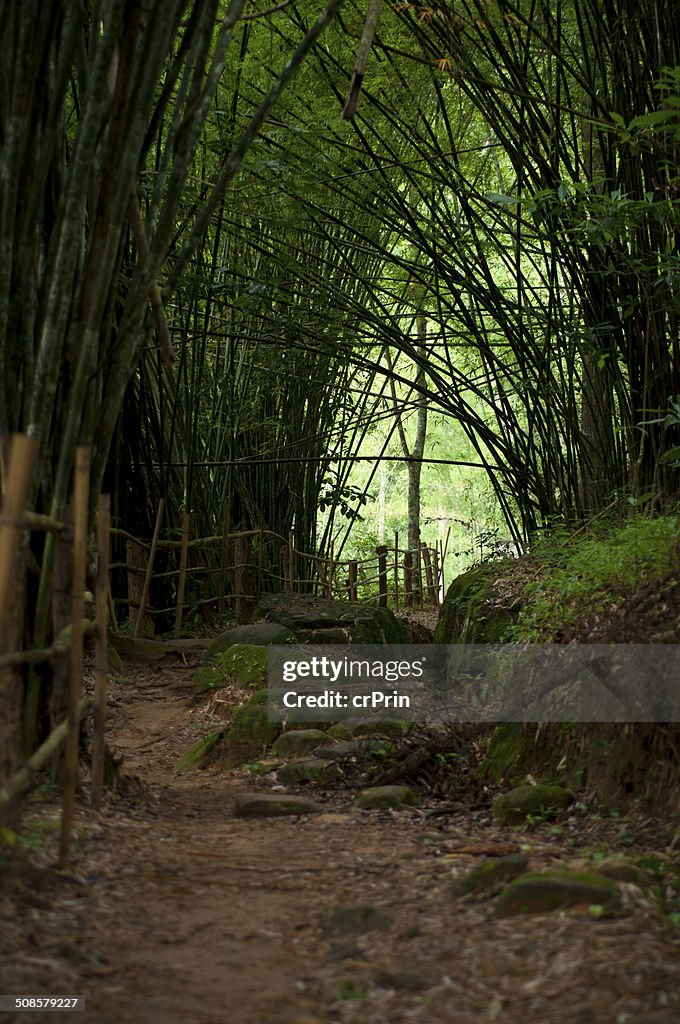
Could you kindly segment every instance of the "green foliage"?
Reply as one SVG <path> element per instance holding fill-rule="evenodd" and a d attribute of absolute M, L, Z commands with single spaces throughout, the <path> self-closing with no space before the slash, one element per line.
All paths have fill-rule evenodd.
<path fill-rule="evenodd" d="M 531 554 L 540 567 L 538 579 L 527 586 L 518 623 L 507 631 L 507 638 L 514 641 L 540 642 L 550 640 L 556 632 L 575 623 L 586 614 L 592 614 L 630 593 L 643 582 L 670 571 L 674 545 L 677 541 L 678 521 L 676 516 L 649 518 L 637 516 L 622 525 L 595 526 L 586 534 L 556 528 L 531 547 Z"/>

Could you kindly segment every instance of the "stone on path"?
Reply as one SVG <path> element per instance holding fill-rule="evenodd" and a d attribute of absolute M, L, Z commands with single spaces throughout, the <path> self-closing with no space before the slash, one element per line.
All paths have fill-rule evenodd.
<path fill-rule="evenodd" d="M 207 647 L 203 664 L 209 664 L 212 658 L 217 654 L 226 651 L 235 644 L 246 644 L 259 646 L 280 645 L 294 642 L 297 638 L 289 629 L 280 624 L 272 622 L 265 622 L 231 627 L 214 638 Z"/>
<path fill-rule="evenodd" d="M 496 819 L 506 824 L 522 824 L 528 815 L 539 815 L 543 817 L 553 816 L 557 811 L 566 807 L 573 801 L 574 797 L 570 791 L 559 786 L 539 784 L 534 786 L 528 785 L 513 789 L 497 797 L 493 803 L 493 814 Z"/>
<path fill-rule="evenodd" d="M 285 732 L 279 737 L 271 750 L 277 757 L 293 757 L 304 756 L 328 741 L 326 733 L 318 729 L 301 729 Z"/>
<path fill-rule="evenodd" d="M 356 799 L 355 806 L 361 809 L 379 809 L 400 808 L 406 806 L 417 806 L 419 802 L 418 797 L 414 790 L 406 785 L 388 785 L 384 786 L 372 787 L 363 790 Z"/>
<path fill-rule="evenodd" d="M 335 762 L 316 758 L 301 758 L 289 762 L 278 769 L 277 774 L 278 781 L 287 786 L 308 783 L 325 784 L 336 780 L 341 777 L 341 769 Z"/>
<path fill-rule="evenodd" d="M 320 813 L 324 810 L 323 805 L 311 799 L 293 794 L 246 793 L 237 797 L 235 808 L 235 816 L 259 818 L 264 817 L 275 817 L 287 815 L 300 815 Z"/>
<path fill-rule="evenodd" d="M 344 740 L 353 738 L 382 736 L 389 737 L 401 737 L 411 728 L 412 723 L 399 719 L 393 719 L 376 716 L 371 718 L 358 718 L 350 717 L 337 722 L 329 728 L 328 733 L 332 738 Z"/>
<path fill-rule="evenodd" d="M 496 911 L 498 915 L 504 917 L 522 914 L 535 914 L 544 913 L 575 905 L 597 906 L 609 913 L 619 910 L 621 906 L 619 890 L 614 881 L 595 872 L 573 872 L 553 870 L 524 874 L 511 882 L 502 892 L 497 902 Z"/>

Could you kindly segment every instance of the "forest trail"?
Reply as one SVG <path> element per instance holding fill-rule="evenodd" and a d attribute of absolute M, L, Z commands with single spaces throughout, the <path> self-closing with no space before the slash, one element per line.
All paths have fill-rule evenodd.
<path fill-rule="evenodd" d="M 665 838 L 648 822 L 569 818 L 558 836 L 546 824 L 523 832 L 494 825 L 487 805 L 436 817 L 417 809 L 374 812 L 354 810 L 352 791 L 321 792 L 327 811 L 313 817 L 246 820 L 232 816 L 237 793 L 273 785 L 215 766 L 178 775 L 177 758 L 205 732 L 205 706 L 190 693 L 191 666 L 169 669 L 128 672 L 111 686 L 111 743 L 124 754 L 124 770 L 143 780 L 138 794 L 107 806 L 100 818 L 81 808 L 72 871 L 62 876 L 44 862 L 18 870 L 1 896 L 0 992 L 85 994 L 87 1013 L 7 1013 L 4 1021 L 93 1021 L 106 1024 L 487 1024 L 675 1024 L 680 1020 L 680 946 L 650 899 L 631 889 L 626 916 L 598 920 L 583 906 L 558 914 L 498 919 L 489 896 L 454 898 L 451 876 L 480 864 L 485 854 L 526 848 L 532 867 L 584 865 L 596 850 L 642 851 L 662 857 Z M 331 935 L 330 914 L 360 903 L 375 908 L 374 930 L 360 932 L 347 914 Z M 59 810 L 42 807 L 36 812 L 44 828 L 54 827 Z"/>

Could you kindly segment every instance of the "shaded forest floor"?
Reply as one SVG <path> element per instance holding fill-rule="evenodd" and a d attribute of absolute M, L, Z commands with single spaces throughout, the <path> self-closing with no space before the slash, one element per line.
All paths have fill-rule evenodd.
<path fill-rule="evenodd" d="M 59 812 L 56 803 L 36 802 L 26 825 L 37 847 L 13 869 L 0 892 L 0 992 L 86 995 L 87 1014 L 59 1014 L 57 1020 L 184 1024 L 472 1024 L 676 1024 L 680 1017 L 680 942 L 648 894 L 629 886 L 624 916 L 598 919 L 584 906 L 553 914 L 499 919 L 489 896 L 454 897 L 452 877 L 478 865 L 486 855 L 526 850 L 533 866 L 585 867 L 597 852 L 643 853 L 662 860 L 673 856 L 670 831 L 654 820 L 604 818 L 576 811 L 558 824 L 517 830 L 492 823 L 489 794 L 473 796 L 444 815 L 442 798 L 400 811 L 363 811 L 352 808 L 354 792 L 342 787 L 313 793 L 328 809 L 315 817 L 249 820 L 233 817 L 234 798 L 245 790 L 272 788 L 273 782 L 215 765 L 179 775 L 174 768 L 180 755 L 232 709 L 191 693 L 192 665 L 156 669 L 127 669 L 111 686 L 111 744 L 124 755 L 124 775 L 131 781 L 126 795 L 111 796 L 100 817 L 81 806 L 72 869 L 63 875 L 54 870 Z M 373 931 L 328 935 L 328 919 L 334 910 L 366 903 L 379 912 Z M 6 1014 L 7 1022 L 54 1020 L 53 1013 Z"/>

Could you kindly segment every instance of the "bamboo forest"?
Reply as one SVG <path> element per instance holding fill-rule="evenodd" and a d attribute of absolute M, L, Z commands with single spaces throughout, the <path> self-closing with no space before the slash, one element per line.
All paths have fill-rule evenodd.
<path fill-rule="evenodd" d="M 8 1021 L 91 1020 L 99 1024 L 674 1024 L 680 1020 L 680 161 L 680 12 L 671 0 L 17 0 L 0 0 L 0 1003 Z"/>

